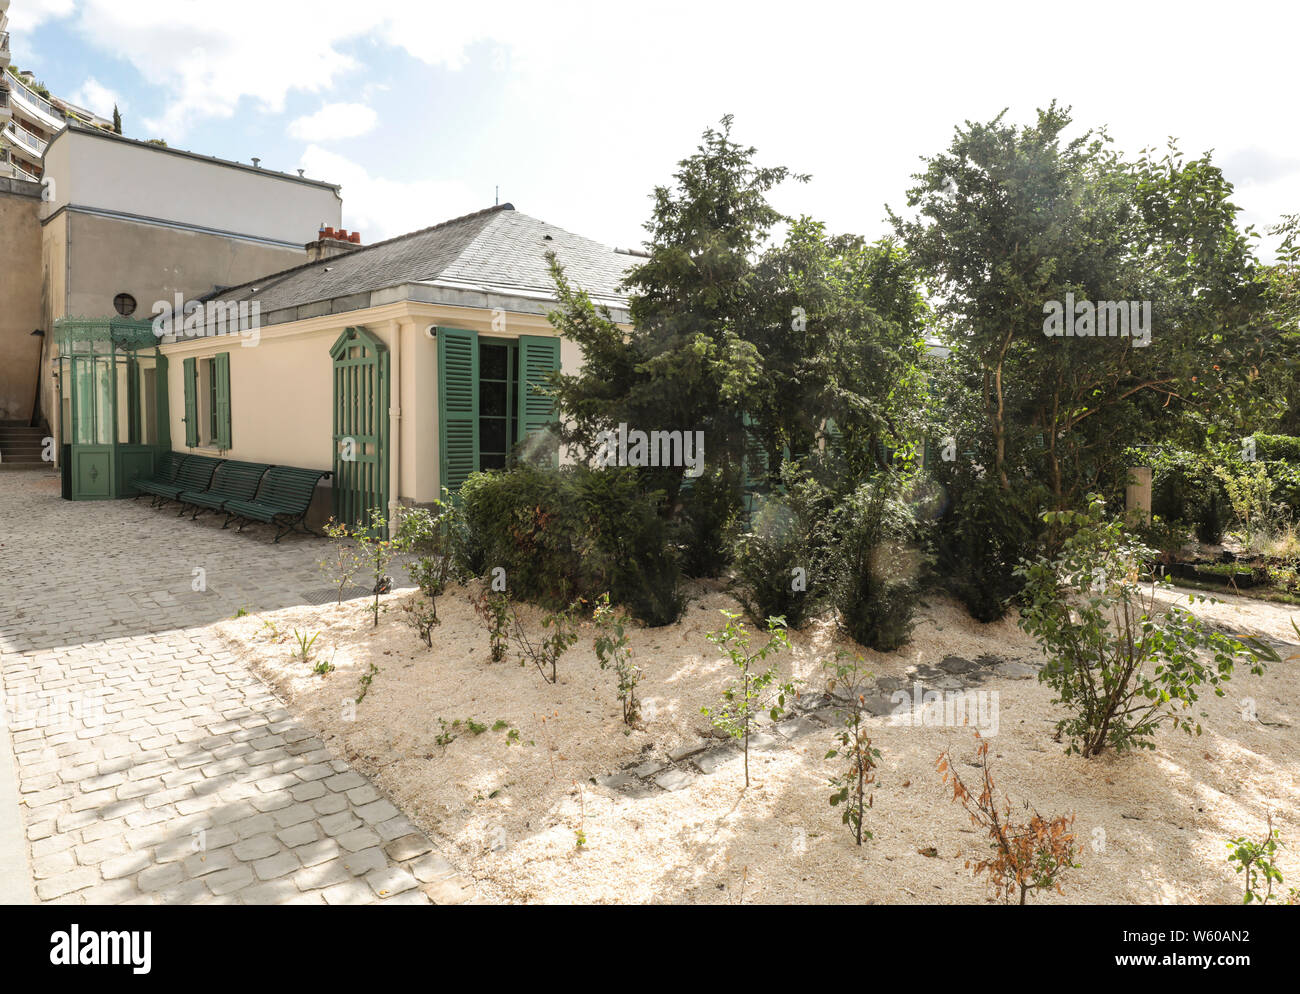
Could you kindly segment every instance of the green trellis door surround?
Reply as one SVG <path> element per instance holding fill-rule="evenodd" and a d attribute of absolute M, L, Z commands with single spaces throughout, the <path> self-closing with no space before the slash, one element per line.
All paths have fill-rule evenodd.
<path fill-rule="evenodd" d="M 382 341 L 363 327 L 348 327 L 330 349 L 333 362 L 333 513 L 336 520 L 353 528 L 369 524 L 369 509 L 378 508 L 386 515 L 389 501 L 389 396 L 390 352 Z"/>

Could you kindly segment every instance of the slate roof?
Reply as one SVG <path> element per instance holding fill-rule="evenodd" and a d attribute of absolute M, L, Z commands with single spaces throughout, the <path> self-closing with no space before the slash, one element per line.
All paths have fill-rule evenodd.
<path fill-rule="evenodd" d="M 491 295 L 528 298 L 540 305 L 555 298 L 545 253 L 554 250 L 574 285 L 586 290 L 594 300 L 622 311 L 626 306 L 626 295 L 617 289 L 626 272 L 638 259 L 633 255 L 574 234 L 515 210 L 511 204 L 503 204 L 343 254 L 269 275 L 235 287 L 216 290 L 206 298 L 231 303 L 258 300 L 264 324 L 372 306 L 383 301 L 373 296 L 390 288 L 418 284 L 447 291 L 472 304 Z"/>

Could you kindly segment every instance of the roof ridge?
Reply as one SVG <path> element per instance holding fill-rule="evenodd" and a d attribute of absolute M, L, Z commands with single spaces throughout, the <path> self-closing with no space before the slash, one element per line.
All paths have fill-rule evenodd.
<path fill-rule="evenodd" d="M 248 287 L 254 287 L 259 290 L 280 282 L 289 276 L 331 262 L 336 262 L 342 258 L 353 259 L 367 251 L 419 236 L 454 224 L 508 210 L 515 211 L 512 203 L 496 205 L 456 217 L 419 229 L 381 241 L 362 246 L 341 256 L 334 256 L 313 260 L 234 285 L 226 287 L 207 295 L 202 299 L 207 299 L 219 293 L 225 294 Z"/>

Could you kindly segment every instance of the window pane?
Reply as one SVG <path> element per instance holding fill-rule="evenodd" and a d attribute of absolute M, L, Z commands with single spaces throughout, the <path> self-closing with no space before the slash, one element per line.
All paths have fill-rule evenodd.
<path fill-rule="evenodd" d="M 506 413 L 506 385 L 502 383 L 481 382 L 480 387 L 480 412 L 482 416 L 491 417 L 503 417 Z"/>
<path fill-rule="evenodd" d="M 506 440 L 506 422 L 502 419 L 482 419 L 480 423 L 480 449 L 482 453 L 505 453 L 507 449 Z"/>
<path fill-rule="evenodd" d="M 506 380 L 508 346 L 503 345 L 485 345 L 480 346 L 480 380 Z"/>

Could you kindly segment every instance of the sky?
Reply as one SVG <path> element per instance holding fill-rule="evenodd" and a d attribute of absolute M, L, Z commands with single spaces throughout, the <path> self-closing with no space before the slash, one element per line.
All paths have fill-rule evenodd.
<path fill-rule="evenodd" d="M 1244 223 L 1262 229 L 1300 208 L 1300 152 L 1295 65 L 1300 9 L 1284 3 L 1089 3 L 1070 9 L 1044 3 L 822 3 L 622 2 L 443 3 L 408 0 L 11 0 L 12 64 L 30 70 L 56 94 L 109 117 L 116 102 L 129 137 L 165 139 L 171 146 L 307 175 L 343 185 L 343 225 L 369 243 L 492 205 L 496 199 L 571 231 L 623 248 L 641 245 L 652 192 L 724 114 L 734 114 L 733 138 L 759 149 L 758 162 L 812 174 L 809 184 L 786 184 L 771 197 L 782 212 L 819 218 L 833 230 L 876 238 L 888 233 L 886 204 L 900 211 L 922 157 L 942 152 L 963 120 L 987 121 L 1006 108 L 1009 120 L 1026 123 L 1053 99 L 1072 107 L 1078 131 L 1104 125 L 1125 153 L 1165 144 L 1171 136 L 1192 156 L 1211 151 L 1233 185 Z"/>

